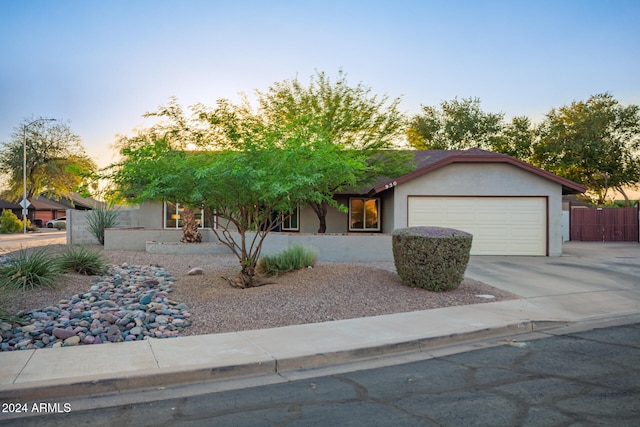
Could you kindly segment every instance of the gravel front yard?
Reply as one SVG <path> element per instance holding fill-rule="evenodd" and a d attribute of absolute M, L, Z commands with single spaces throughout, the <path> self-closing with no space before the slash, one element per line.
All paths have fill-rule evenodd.
<path fill-rule="evenodd" d="M 455 291 L 435 293 L 403 286 L 391 263 L 346 264 L 320 263 L 310 269 L 305 269 L 274 278 L 275 284 L 249 289 L 232 288 L 221 276 L 234 276 L 239 269 L 237 259 L 231 255 L 172 255 L 154 254 L 138 251 L 102 251 L 101 247 L 97 247 L 111 264 L 157 265 L 167 268 L 175 279 L 171 299 L 188 304 L 194 324 L 186 329 L 184 335 L 196 335 L 285 326 L 429 309 L 450 306 L 492 302 L 519 298 L 517 296 L 477 281 L 466 279 Z M 36 290 L 9 296 L 8 308 L 12 311 L 40 309 L 77 293 L 86 293 L 95 278 L 66 273 L 60 281 L 59 287 L 53 290 Z M 187 272 L 193 267 L 204 268 L 204 275 L 188 276 Z M 61 250 L 61 246 L 51 246 L 51 250 Z M 481 296 L 493 295 L 493 300 Z"/>

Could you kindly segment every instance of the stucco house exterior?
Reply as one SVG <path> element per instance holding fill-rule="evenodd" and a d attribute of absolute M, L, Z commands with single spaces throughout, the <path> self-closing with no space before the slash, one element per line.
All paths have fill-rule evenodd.
<path fill-rule="evenodd" d="M 414 152 L 414 170 L 402 176 L 381 180 L 372 188 L 356 194 L 336 194 L 335 199 L 349 209 L 346 214 L 330 207 L 327 217 L 327 233 L 350 234 L 390 233 L 399 228 L 424 225 L 451 227 L 470 232 L 474 235 L 472 255 L 514 255 L 559 256 L 562 252 L 562 195 L 583 193 L 587 189 L 576 183 L 509 156 L 478 149 L 464 150 L 423 150 Z M 181 207 L 172 203 L 147 202 L 140 207 L 140 226 L 147 228 L 180 228 Z M 316 233 L 319 220 L 310 206 L 304 206 L 284 221 L 279 230 L 294 233 Z M 216 218 L 205 218 L 203 211 L 198 217 L 205 227 L 216 227 Z"/>
<path fill-rule="evenodd" d="M 426 225 L 445 226 L 464 230 L 474 234 L 473 255 L 540 255 L 557 256 L 562 253 L 562 195 L 586 192 L 585 187 L 509 156 L 477 149 L 462 151 L 424 151 L 416 153 L 417 166 L 415 170 L 401 177 L 375 186 L 368 195 L 381 197 L 383 207 L 390 206 L 387 210 L 393 213 L 383 231 L 410 226 Z"/>

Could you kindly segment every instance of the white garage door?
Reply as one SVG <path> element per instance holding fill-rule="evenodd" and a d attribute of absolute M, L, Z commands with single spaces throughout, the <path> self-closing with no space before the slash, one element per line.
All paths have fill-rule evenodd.
<path fill-rule="evenodd" d="M 547 248 L 546 241 L 547 232 L 546 215 L 546 198 L 542 197 L 434 197 L 412 196 L 408 198 L 408 226 L 437 226 L 455 228 L 473 234 L 471 254 L 476 255 L 546 255 Z"/>

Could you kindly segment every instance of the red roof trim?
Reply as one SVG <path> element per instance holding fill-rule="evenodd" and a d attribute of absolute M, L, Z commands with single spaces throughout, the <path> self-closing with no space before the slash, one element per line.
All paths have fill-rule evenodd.
<path fill-rule="evenodd" d="M 451 154 L 446 156 L 441 159 L 418 168 L 409 173 L 376 186 L 369 192 L 370 196 L 380 193 L 401 184 L 409 181 L 445 166 L 454 163 L 504 163 L 512 165 L 561 185 L 563 194 L 571 194 L 584 193 L 587 188 L 573 181 L 569 180 L 510 156 L 478 149 L 471 149 L 464 151 L 451 151 Z"/>

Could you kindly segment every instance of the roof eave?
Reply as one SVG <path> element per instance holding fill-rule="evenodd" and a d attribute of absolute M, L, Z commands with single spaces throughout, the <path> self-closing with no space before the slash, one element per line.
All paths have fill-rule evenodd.
<path fill-rule="evenodd" d="M 398 185 L 411 180 L 445 166 L 454 163 L 503 163 L 510 164 L 554 182 L 559 183 L 562 187 L 562 194 L 578 194 L 586 192 L 587 188 L 575 182 L 529 164 L 525 162 L 509 156 L 500 154 L 490 155 L 477 155 L 464 153 L 449 156 L 397 178 L 378 185 L 369 192 L 369 197 L 390 189 Z"/>

